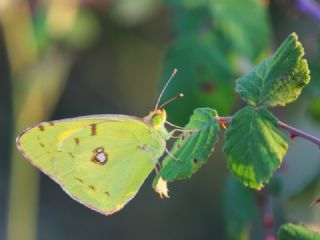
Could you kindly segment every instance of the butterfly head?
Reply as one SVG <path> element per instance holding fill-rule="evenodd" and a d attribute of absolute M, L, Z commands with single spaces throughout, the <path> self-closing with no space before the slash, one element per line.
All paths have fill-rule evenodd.
<path fill-rule="evenodd" d="M 162 90 L 158 99 L 154 110 L 150 112 L 148 116 L 144 118 L 145 121 L 154 127 L 154 128 L 164 130 L 162 131 L 166 132 L 164 125 L 166 121 L 167 117 L 166 111 L 163 108 L 163 107 L 177 99 L 178 99 L 184 96 L 184 94 L 182 93 L 180 93 L 176 96 L 168 100 L 159 106 L 160 101 L 164 93 L 170 82 L 171 82 L 177 71 L 177 69 L 174 69 L 169 79 Z"/>
<path fill-rule="evenodd" d="M 146 123 L 147 122 L 155 128 L 158 129 L 163 128 L 166 121 L 167 115 L 165 110 L 163 109 L 157 109 L 155 110 L 150 112 L 148 116 L 146 117 L 145 118 Z"/>
<path fill-rule="evenodd" d="M 184 94 L 183 93 L 179 93 L 178 95 L 170 99 L 165 102 L 159 107 L 158 107 L 154 110 L 150 112 L 146 119 L 153 127 L 157 128 L 164 127 L 164 122 L 165 124 L 167 116 L 166 111 L 162 108 L 165 106 L 175 100 L 184 96 Z"/>
<path fill-rule="evenodd" d="M 160 127 L 164 126 L 164 124 L 166 121 L 167 115 L 165 110 L 163 109 L 157 109 L 157 110 L 152 112 L 151 114 L 152 114 L 151 124 L 156 128 L 160 128 Z"/>

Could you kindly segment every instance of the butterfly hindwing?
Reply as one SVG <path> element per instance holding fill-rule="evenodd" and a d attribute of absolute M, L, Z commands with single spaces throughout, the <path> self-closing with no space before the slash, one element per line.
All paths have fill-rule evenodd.
<path fill-rule="evenodd" d="M 156 163 L 163 153 L 165 148 L 165 139 L 156 131 L 151 127 L 140 120 L 132 119 L 121 120 L 113 119 L 84 127 L 71 135 L 59 144 L 58 150 L 55 156 L 55 161 L 56 175 L 60 184 L 67 193 L 73 198 L 91 208 L 106 215 L 111 214 L 121 209 L 136 193 L 144 181 L 155 166 Z"/>

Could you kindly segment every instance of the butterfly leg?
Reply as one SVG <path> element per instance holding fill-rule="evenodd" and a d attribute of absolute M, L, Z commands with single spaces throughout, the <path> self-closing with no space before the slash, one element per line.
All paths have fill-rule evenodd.
<path fill-rule="evenodd" d="M 185 129 L 175 129 L 171 131 L 170 131 L 166 137 L 167 141 L 168 140 L 172 138 L 178 138 L 181 136 L 175 136 L 173 135 L 177 132 L 184 133 L 188 133 L 188 131 L 191 135 L 194 131 L 195 132 L 200 130 Z"/>
<path fill-rule="evenodd" d="M 155 161 L 153 160 L 154 165 L 154 169 L 157 176 L 159 173 L 159 171 L 162 167 L 160 162 L 159 161 Z M 180 160 L 177 158 L 172 154 L 171 153 L 167 148 L 165 148 L 165 152 L 171 157 L 176 160 Z M 159 166 L 159 170 L 158 168 Z"/>
<path fill-rule="evenodd" d="M 160 170 L 162 167 L 162 166 L 160 162 L 158 160 L 157 165 L 159 168 Z"/>
<path fill-rule="evenodd" d="M 180 160 L 174 156 L 166 147 L 165 149 L 166 153 L 171 157 L 176 160 Z"/>
<path fill-rule="evenodd" d="M 183 129 L 184 131 L 185 128 L 178 126 L 168 121 L 164 122 L 166 123 L 170 126 L 180 129 Z"/>
<path fill-rule="evenodd" d="M 155 171 L 157 177 L 159 173 L 159 170 L 156 164 L 154 165 L 154 169 Z"/>

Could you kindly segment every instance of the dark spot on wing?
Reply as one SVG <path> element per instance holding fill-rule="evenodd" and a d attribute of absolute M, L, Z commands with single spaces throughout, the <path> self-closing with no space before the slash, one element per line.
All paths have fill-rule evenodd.
<path fill-rule="evenodd" d="M 80 141 L 79 138 L 74 138 L 74 140 L 77 146 L 78 144 L 79 146 Z"/>
<path fill-rule="evenodd" d="M 92 185 L 87 186 L 92 190 L 95 191 L 97 189 Z"/>
<path fill-rule="evenodd" d="M 69 156 L 72 158 L 74 158 L 74 156 L 72 152 L 68 152 Z"/>
<path fill-rule="evenodd" d="M 193 160 L 194 164 L 198 164 L 199 160 L 198 162 L 198 159 L 194 158 Z"/>
<path fill-rule="evenodd" d="M 40 146 L 43 148 L 46 146 L 41 142 L 40 141 Z"/>
<path fill-rule="evenodd" d="M 91 135 L 94 136 L 97 134 L 97 124 L 91 124 Z"/>
<path fill-rule="evenodd" d="M 45 131 L 45 127 L 43 125 L 39 125 L 38 127 L 40 131 Z"/>
<path fill-rule="evenodd" d="M 141 144 L 143 145 L 139 145 L 137 148 L 144 151 L 147 150 L 147 146 L 148 148 L 147 144 Z"/>
<path fill-rule="evenodd" d="M 80 178 L 78 177 L 75 177 L 73 178 L 82 184 L 83 183 L 85 182 Z"/>
<path fill-rule="evenodd" d="M 111 196 L 109 192 L 107 191 L 106 190 L 105 194 L 110 197 Z"/>
<path fill-rule="evenodd" d="M 105 151 L 103 147 L 99 147 L 93 150 L 93 155 L 91 159 L 91 161 L 97 164 L 102 165 L 106 164 L 108 160 L 109 157 L 107 152 Z"/>

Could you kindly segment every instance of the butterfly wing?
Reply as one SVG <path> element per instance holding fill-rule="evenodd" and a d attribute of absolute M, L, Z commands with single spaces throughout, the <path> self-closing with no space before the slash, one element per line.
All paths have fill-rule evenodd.
<path fill-rule="evenodd" d="M 33 165 L 38 168 L 43 172 L 56 181 L 54 167 L 54 156 L 56 153 L 59 143 L 69 136 L 75 132 L 88 125 L 96 123 L 105 121 L 105 118 L 109 115 L 91 115 L 93 116 L 80 117 L 54 121 L 47 122 L 43 122 L 27 129 L 20 134 L 16 139 L 16 143 L 19 150 L 26 159 Z"/>
<path fill-rule="evenodd" d="M 106 117 L 102 119 L 91 118 L 90 120 L 86 119 L 82 119 L 82 125 L 75 120 L 67 121 L 63 123 L 55 123 L 54 126 L 64 123 L 63 131 L 56 129 L 56 131 L 50 130 L 50 124 L 39 125 L 46 130 L 37 129 L 32 128 L 20 137 L 20 148 L 34 164 L 58 182 L 62 187 L 71 197 L 92 209 L 107 215 L 120 210 L 136 193 L 142 184 L 154 167 L 157 161 L 163 153 L 165 148 L 165 139 L 160 133 L 142 121 L 137 119 L 126 116 L 120 116 L 116 117 Z M 45 149 L 51 154 L 46 154 L 46 152 L 36 152 L 41 149 L 40 142 L 49 145 L 55 145 L 55 147 Z M 46 136 L 40 136 L 46 131 L 48 131 L 50 139 L 46 139 Z M 28 143 L 28 140 L 35 139 L 39 140 L 32 144 Z M 37 145 L 37 149 L 32 148 Z M 68 128 L 66 125 L 73 126 Z M 46 164 L 43 162 L 51 162 Z"/>

